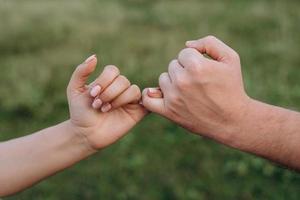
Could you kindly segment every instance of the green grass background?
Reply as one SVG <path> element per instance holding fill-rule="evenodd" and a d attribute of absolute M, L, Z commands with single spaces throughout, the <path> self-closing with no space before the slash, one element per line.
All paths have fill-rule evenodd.
<path fill-rule="evenodd" d="M 26 135 L 69 118 L 65 90 L 74 67 L 95 52 L 101 61 L 94 79 L 105 64 L 116 64 L 132 82 L 142 86 L 156 86 L 159 74 L 165 71 L 169 61 L 174 58 L 183 47 L 186 40 L 198 38 L 210 34 L 216 35 L 238 51 L 241 57 L 245 84 L 249 95 L 266 102 L 294 109 L 300 109 L 300 25 L 300 2 L 291 0 L 151 0 L 51 0 L 46 1 L 30 0 L 23 1 L 13 0 L 0 0 L 0 140 L 4 141 L 9 139 Z M 284 199 L 295 200 L 300 199 L 300 177 L 297 173 L 279 167 L 259 158 L 228 148 L 216 143 L 188 133 L 174 124 L 155 115 L 150 115 L 136 127 L 121 141 L 73 167 L 46 180 L 26 191 L 6 199 L 41 199 L 45 200 L 64 199 L 188 199 L 192 200 L 211 199 L 265 199 L 280 200 Z"/>

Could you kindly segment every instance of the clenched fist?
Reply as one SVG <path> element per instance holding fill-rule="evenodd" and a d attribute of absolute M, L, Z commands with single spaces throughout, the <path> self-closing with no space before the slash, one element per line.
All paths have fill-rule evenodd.
<path fill-rule="evenodd" d="M 144 90 L 143 95 L 143 105 L 149 110 L 164 116 L 172 120 L 193 132 L 226 143 L 232 139 L 232 133 L 238 131 L 238 125 L 247 113 L 247 108 L 251 100 L 247 95 L 244 90 L 239 56 L 235 51 L 213 36 L 209 36 L 202 39 L 186 42 L 187 48 L 183 49 L 174 60 L 169 63 L 168 72 L 162 73 L 159 79 L 159 87 L 162 92 L 163 96 L 159 98 L 160 91 L 155 88 L 149 88 Z"/>

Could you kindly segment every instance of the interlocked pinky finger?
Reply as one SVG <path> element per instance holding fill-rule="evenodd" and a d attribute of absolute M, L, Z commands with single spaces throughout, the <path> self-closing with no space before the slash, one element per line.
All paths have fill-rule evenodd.
<path fill-rule="evenodd" d="M 132 85 L 126 90 L 111 103 L 113 109 L 126 105 L 132 103 L 138 103 L 140 101 L 141 97 L 141 93 L 140 88 L 136 85 Z"/>

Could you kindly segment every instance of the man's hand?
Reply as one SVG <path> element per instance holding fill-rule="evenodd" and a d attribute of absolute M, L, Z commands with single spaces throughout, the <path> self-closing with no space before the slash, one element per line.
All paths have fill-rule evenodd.
<path fill-rule="evenodd" d="M 236 132 L 243 117 L 247 113 L 247 109 L 250 99 L 246 94 L 244 90 L 239 56 L 235 51 L 213 36 L 209 36 L 195 41 L 190 41 L 186 43 L 187 48 L 183 49 L 179 54 L 177 58 L 170 62 L 167 72 L 162 74 L 159 78 L 159 86 L 163 94 L 163 98 L 152 98 L 160 92 L 153 88 L 144 90 L 143 95 L 143 105 L 151 111 L 162 115 L 176 122 L 191 131 L 204 136 L 217 139 L 223 143 L 231 139 L 232 135 L 231 133 Z M 202 54 L 206 54 L 209 58 Z"/>
<path fill-rule="evenodd" d="M 143 105 L 150 110 L 166 117 L 176 122 L 191 131 L 204 136 L 208 137 L 232 147 L 264 157 L 271 160 L 299 170 L 300 168 L 300 153 L 299 148 L 300 134 L 300 113 L 263 103 L 255 100 L 248 97 L 244 90 L 241 72 L 240 60 L 238 54 L 233 50 L 215 37 L 210 36 L 205 38 L 194 41 L 190 41 L 186 43 L 187 48 L 183 50 L 179 53 L 178 58 L 172 61 L 169 66 L 168 73 L 163 73 L 159 79 L 159 84 L 160 88 L 153 88 L 145 89 L 143 93 Z M 202 54 L 205 54 L 211 58 L 208 58 Z"/>
<path fill-rule="evenodd" d="M 92 56 L 85 61 L 85 62 L 78 66 L 73 75 L 69 84 L 67 91 L 70 110 L 70 121 L 75 132 L 80 135 L 86 138 L 90 146 L 94 149 L 101 149 L 115 142 L 123 136 L 147 114 L 147 111 L 138 103 L 141 97 L 141 93 L 139 87 L 131 84 L 127 78 L 121 75 L 118 68 L 114 66 L 106 66 L 100 76 L 88 86 L 86 84 L 89 75 L 95 70 L 97 62 L 96 56 Z"/>

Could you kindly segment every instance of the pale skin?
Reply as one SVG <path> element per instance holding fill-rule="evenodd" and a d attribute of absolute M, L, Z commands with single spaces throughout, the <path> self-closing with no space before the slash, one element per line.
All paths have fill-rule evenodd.
<path fill-rule="evenodd" d="M 179 124 L 192 132 L 215 140 L 226 145 L 261 156 L 289 167 L 300 170 L 300 113 L 286 109 L 266 104 L 250 98 L 245 92 L 242 77 L 240 59 L 238 54 L 231 48 L 218 39 L 212 36 L 209 36 L 201 39 L 187 42 L 185 47 L 169 65 L 168 71 L 162 74 L 159 79 L 159 88 L 148 88 L 143 91 L 143 105 L 149 110 L 159 114 Z M 204 57 L 205 54 L 211 58 Z"/>
<path fill-rule="evenodd" d="M 60 171 L 73 165 L 79 161 L 112 144 L 121 138 L 147 114 L 145 108 L 139 104 L 141 93 L 139 88 L 135 85 L 131 85 L 127 78 L 121 75 L 117 67 L 113 66 L 109 66 L 105 67 L 101 75 L 90 85 L 85 85 L 90 74 L 95 70 L 97 62 L 96 56 L 91 56 L 85 62 L 78 66 L 73 74 L 68 87 L 67 92 L 70 114 L 70 119 L 60 124 L 24 137 L 0 143 L 0 197 L 10 195 L 25 189 L 42 180 Z"/>

